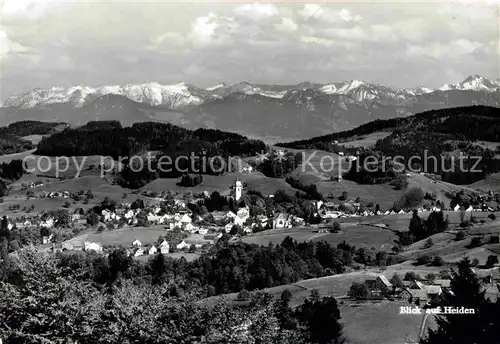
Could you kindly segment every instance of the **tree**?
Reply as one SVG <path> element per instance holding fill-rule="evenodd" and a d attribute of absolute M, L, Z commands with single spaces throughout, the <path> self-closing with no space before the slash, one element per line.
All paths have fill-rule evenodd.
<path fill-rule="evenodd" d="M 409 228 L 410 233 L 418 239 L 416 240 L 423 238 L 424 234 L 424 229 L 422 221 L 419 216 L 417 210 L 414 210 L 413 213 L 412 217 L 410 221 Z"/>
<path fill-rule="evenodd" d="M 285 289 L 282 293 L 280 299 L 285 302 L 290 302 L 293 296 L 289 289 Z"/>
<path fill-rule="evenodd" d="M 401 288 L 403 287 L 403 282 L 398 274 L 394 273 L 390 280 L 391 284 L 396 287 Z"/>
<path fill-rule="evenodd" d="M 87 216 L 87 224 L 93 227 L 98 225 L 99 221 L 100 223 L 100 219 L 99 215 L 94 212 L 90 212 L 92 213 Z"/>
<path fill-rule="evenodd" d="M 159 253 L 152 258 L 150 262 L 150 266 L 152 278 L 152 283 L 156 285 L 162 284 L 166 279 L 166 270 L 167 268 L 165 258 L 163 254 Z"/>
<path fill-rule="evenodd" d="M 361 283 L 353 282 L 349 290 L 348 295 L 350 297 L 357 300 L 367 300 L 369 296 L 370 292 L 368 287 L 365 283 Z"/>
<path fill-rule="evenodd" d="M 432 247 L 434 244 L 432 238 L 428 238 L 425 242 L 424 244 L 424 248 L 426 249 Z"/>
<path fill-rule="evenodd" d="M 497 343 L 498 339 L 497 334 L 500 327 L 500 304 L 498 301 L 494 303 L 486 299 L 479 280 L 471 268 L 470 262 L 468 258 L 464 258 L 458 265 L 458 271 L 452 271 L 451 289 L 452 293 L 445 293 L 442 298 L 442 307 L 461 307 L 474 309 L 475 315 L 465 314 L 453 314 L 441 315 L 436 317 L 437 329 L 429 329 L 427 337 L 420 340 L 420 344 L 464 344 L 468 343 L 489 344 Z"/>
<path fill-rule="evenodd" d="M 495 265 L 496 264 L 498 264 L 499 260 L 497 256 L 495 255 L 489 255 L 487 258 L 486 265 L 487 267 L 491 267 Z"/>
<path fill-rule="evenodd" d="M 1 178 L 0 181 L 0 197 L 3 197 L 7 195 L 8 189 L 6 184 Z"/>
<path fill-rule="evenodd" d="M 471 239 L 470 246 L 472 248 L 477 247 L 482 245 L 483 243 L 480 237 L 474 237 Z"/>
<path fill-rule="evenodd" d="M 455 240 L 456 239 L 458 241 L 465 239 L 467 235 L 465 232 L 466 231 L 460 230 L 462 231 L 457 232 Z"/>
<path fill-rule="evenodd" d="M 317 300 L 306 299 L 304 303 L 297 311 L 297 317 L 302 324 L 305 325 L 308 330 L 309 336 L 309 342 L 321 344 L 340 344 L 345 342 L 342 333 L 342 326 L 339 321 L 341 319 L 337 303 L 334 297 L 324 297 L 323 299 Z"/>
<path fill-rule="evenodd" d="M 341 230 L 341 226 L 339 222 L 338 221 L 334 221 L 332 224 L 332 226 L 330 230 L 331 233 L 337 233 Z"/>
<path fill-rule="evenodd" d="M 444 263 L 444 261 L 442 257 L 440 256 L 435 256 L 432 261 L 432 265 L 435 266 L 442 266 Z"/>
<path fill-rule="evenodd" d="M 132 262 L 132 257 L 128 256 L 127 252 L 125 248 L 120 248 L 115 250 L 109 254 L 108 259 L 111 277 L 111 283 L 117 280 L 121 277 L 123 273 L 127 272 Z"/>
<path fill-rule="evenodd" d="M 237 296 L 237 299 L 241 301 L 248 300 L 250 298 L 251 294 L 247 290 L 243 290 L 239 292 Z"/>
<path fill-rule="evenodd" d="M 430 263 L 431 261 L 431 257 L 428 256 L 428 255 L 424 255 L 417 258 L 417 263 L 420 265 L 425 265 Z"/>
<path fill-rule="evenodd" d="M 339 196 L 339 200 L 343 201 L 347 200 L 348 195 L 347 191 L 343 191 L 340 197 Z"/>

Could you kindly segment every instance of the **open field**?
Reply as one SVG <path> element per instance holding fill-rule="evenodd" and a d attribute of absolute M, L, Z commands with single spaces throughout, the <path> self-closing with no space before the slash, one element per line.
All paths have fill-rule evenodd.
<path fill-rule="evenodd" d="M 486 191 L 492 190 L 491 191 L 496 193 L 500 192 L 500 173 L 495 173 L 482 180 L 479 181 L 473 184 L 469 185 L 469 188 L 477 189 L 481 190 Z"/>
<path fill-rule="evenodd" d="M 188 188 L 176 185 L 181 179 L 158 179 L 151 182 L 142 188 L 145 190 L 149 190 L 158 192 L 166 190 L 169 190 L 173 192 L 186 192 L 190 191 L 194 193 L 199 193 L 205 191 L 210 192 L 217 191 L 223 194 L 229 194 L 232 186 L 233 186 L 236 179 L 239 178 L 245 183 L 247 183 L 247 190 L 253 190 L 261 192 L 262 194 L 266 196 L 275 192 L 280 189 L 284 189 L 287 193 L 294 194 L 297 190 L 291 187 L 285 180 L 269 178 L 259 172 L 245 173 L 235 172 L 233 173 L 229 173 L 219 176 L 204 175 L 202 183 L 196 187 Z"/>
<path fill-rule="evenodd" d="M 255 244 L 261 246 L 267 246 L 270 242 L 274 245 L 280 244 L 287 236 L 291 236 L 294 239 L 298 241 L 304 241 L 308 240 L 314 236 L 315 234 L 312 229 L 307 228 L 299 229 L 282 229 L 272 230 L 261 232 L 247 236 L 242 239 L 243 242 L 251 244 Z"/>
<path fill-rule="evenodd" d="M 357 225 L 346 228 L 338 233 L 328 233 L 317 239 L 319 240 L 323 240 L 335 246 L 341 242 L 344 241 L 357 247 L 364 247 L 369 248 L 373 247 L 379 250 L 385 250 L 389 251 L 395 244 L 397 237 L 392 231 L 371 226 Z"/>
<path fill-rule="evenodd" d="M 298 241 L 315 240 L 323 240 L 333 245 L 345 241 L 358 247 L 364 247 L 390 250 L 393 245 L 396 238 L 395 234 L 389 230 L 370 226 L 359 225 L 351 223 L 348 223 L 343 225 L 343 230 L 338 233 L 317 233 L 317 229 L 308 228 L 277 229 L 258 233 L 244 237 L 241 241 L 249 243 L 266 246 L 270 243 L 274 245 L 279 244 L 288 236 Z"/>
<path fill-rule="evenodd" d="M 35 146 L 36 145 L 44 138 L 44 135 L 31 135 L 27 136 L 21 137 L 21 139 L 32 142 Z"/>
<path fill-rule="evenodd" d="M 379 140 L 383 139 L 392 134 L 392 132 L 387 131 L 389 132 L 374 132 L 368 135 L 364 136 L 348 141 L 339 142 L 339 146 L 358 148 L 363 147 L 363 148 L 367 148 L 373 146 Z"/>
<path fill-rule="evenodd" d="M 366 344 L 404 343 L 407 338 L 417 339 L 422 317 L 412 315 L 399 315 L 399 307 L 408 304 L 400 301 L 389 301 L 358 303 L 350 300 L 345 296 L 353 282 L 362 282 L 368 279 L 373 279 L 382 274 L 389 278 L 396 272 L 401 276 L 409 271 L 413 271 L 423 276 L 430 272 L 438 273 L 437 268 L 404 266 L 389 266 L 384 270 L 373 269 L 301 281 L 292 284 L 265 289 L 264 291 L 278 298 L 286 288 L 292 293 L 291 307 L 297 306 L 301 304 L 310 296 L 311 290 L 316 289 L 323 296 L 333 296 L 337 298 L 344 328 L 344 333 L 347 338 L 347 343 Z M 237 292 L 222 296 L 227 302 L 236 303 Z M 209 305 L 214 304 L 221 296 L 205 298 L 204 303 Z M 426 323 L 426 328 L 435 326 L 433 318 L 429 318 Z"/>
<path fill-rule="evenodd" d="M 145 228 L 137 227 L 124 227 L 119 229 L 108 231 L 104 231 L 100 233 L 91 232 L 83 234 L 69 240 L 67 241 L 76 244 L 82 244 L 86 241 L 95 242 L 99 243 L 104 246 L 114 246 L 112 245 L 128 247 L 132 245 L 132 242 L 138 239 L 143 245 L 156 243 L 159 237 L 165 234 L 164 226 L 153 226 Z"/>
<path fill-rule="evenodd" d="M 383 302 L 351 303 L 347 302 L 339 306 L 344 326 L 344 333 L 347 338 L 347 342 L 351 344 L 400 344 L 409 342 L 411 340 L 416 342 L 418 339 L 420 328 L 422 321 L 422 315 L 399 315 L 399 307 L 409 305 L 401 301 L 381 301 Z M 436 324 L 433 316 L 429 316 L 426 322 L 426 331 L 429 328 L 435 328 Z"/>

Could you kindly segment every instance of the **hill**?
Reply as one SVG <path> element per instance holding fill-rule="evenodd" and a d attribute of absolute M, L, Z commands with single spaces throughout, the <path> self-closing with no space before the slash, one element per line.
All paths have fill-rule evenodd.
<path fill-rule="evenodd" d="M 456 184 L 470 184 L 482 179 L 489 175 L 500 171 L 499 148 L 495 143 L 500 143 L 500 109 L 482 106 L 473 106 L 429 111 L 405 118 L 395 118 L 387 120 L 377 120 L 348 131 L 316 137 L 310 139 L 278 144 L 277 146 L 296 149 L 317 149 L 337 153 L 358 155 L 359 159 L 355 165 L 356 170 L 351 169 L 345 178 L 363 183 L 381 183 L 372 179 L 377 178 L 383 181 L 396 177 L 397 173 L 387 176 L 395 166 L 391 166 L 384 176 L 374 173 L 363 171 L 366 159 L 375 157 L 379 165 L 386 158 L 390 164 L 395 164 L 395 157 L 401 157 L 398 165 L 403 165 L 399 172 L 408 171 L 436 174 L 444 181 Z"/>

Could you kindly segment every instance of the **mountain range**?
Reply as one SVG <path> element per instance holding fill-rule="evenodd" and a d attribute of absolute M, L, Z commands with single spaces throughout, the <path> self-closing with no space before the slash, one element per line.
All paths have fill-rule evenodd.
<path fill-rule="evenodd" d="M 221 83 L 213 87 L 202 88 L 188 84 L 162 85 L 158 83 L 149 83 L 133 85 L 92 87 L 88 86 L 58 87 L 47 89 L 36 89 L 9 97 L 0 109 L 0 125 L 27 119 L 64 122 L 76 125 L 83 124 L 91 120 L 120 120 L 124 124 L 142 121 L 164 121 L 190 128 L 206 127 L 237 132 L 272 142 L 305 138 L 353 128 L 373 120 L 407 116 L 423 111 L 450 107 L 476 105 L 500 106 L 500 81 L 473 74 L 457 84 L 447 84 L 437 89 L 422 88 L 414 89 L 399 89 L 355 80 L 326 84 L 304 82 L 296 85 L 273 85 L 242 83 L 230 85 Z"/>

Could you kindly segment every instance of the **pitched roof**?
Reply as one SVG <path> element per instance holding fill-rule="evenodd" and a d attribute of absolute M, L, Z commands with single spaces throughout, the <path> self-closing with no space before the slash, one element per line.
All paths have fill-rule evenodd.
<path fill-rule="evenodd" d="M 378 278 L 384 285 L 390 288 L 392 287 L 392 285 L 389 281 L 386 276 L 382 275 L 379 275 Z"/>
<path fill-rule="evenodd" d="M 434 282 L 434 284 L 445 288 L 449 288 L 451 285 L 451 280 L 447 279 L 435 279 Z"/>
<path fill-rule="evenodd" d="M 421 300 L 426 300 L 427 298 L 427 293 L 422 290 L 418 289 L 413 289 L 405 288 L 405 291 L 409 293 L 412 297 L 414 299 L 418 298 Z"/>
<path fill-rule="evenodd" d="M 442 293 L 442 291 L 441 286 L 435 285 L 428 285 L 427 284 L 426 289 L 427 294 L 436 295 L 438 295 Z"/>

